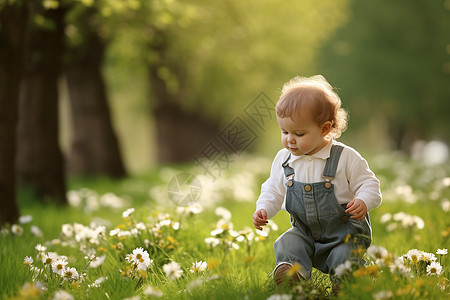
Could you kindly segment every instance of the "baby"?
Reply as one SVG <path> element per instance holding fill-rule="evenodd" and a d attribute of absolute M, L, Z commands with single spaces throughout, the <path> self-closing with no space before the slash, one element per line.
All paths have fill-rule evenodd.
<path fill-rule="evenodd" d="M 284 85 L 280 98 L 276 105 L 277 121 L 281 130 L 281 141 L 284 148 L 277 153 L 272 165 L 270 176 L 262 185 L 260 194 L 253 217 L 254 226 L 259 230 L 282 209 L 290 213 L 292 227 L 277 239 L 274 246 L 276 259 L 276 266 L 273 273 L 276 284 L 280 284 L 288 280 L 287 273 L 296 273 L 294 280 L 311 278 L 312 267 L 331 275 L 331 279 L 335 280 L 334 269 L 352 257 L 352 250 L 359 247 L 368 247 L 371 242 L 371 227 L 368 212 L 381 204 L 380 183 L 368 166 L 366 161 L 355 149 L 335 141 L 347 127 L 347 113 L 341 106 L 341 100 L 323 76 L 314 76 L 309 78 L 296 77 Z"/>

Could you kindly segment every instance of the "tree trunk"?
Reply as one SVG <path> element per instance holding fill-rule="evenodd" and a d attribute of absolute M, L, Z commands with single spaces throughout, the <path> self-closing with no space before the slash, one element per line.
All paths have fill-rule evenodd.
<path fill-rule="evenodd" d="M 149 73 L 152 97 L 155 102 L 153 112 L 156 124 L 157 145 L 158 161 L 163 163 L 172 162 L 186 162 L 191 161 L 197 156 L 199 156 L 202 149 L 217 136 L 220 130 L 218 122 L 207 118 L 201 114 L 196 112 L 190 112 L 183 108 L 181 102 L 184 79 L 182 70 L 182 66 L 173 65 L 173 62 L 167 61 L 166 52 L 169 46 L 169 42 L 166 33 L 156 30 L 154 41 L 150 48 L 159 56 L 159 60 L 149 65 Z M 169 68 L 178 80 L 178 91 L 170 91 L 165 80 L 161 77 L 159 72 L 162 67 Z"/>
<path fill-rule="evenodd" d="M 15 173 L 16 141 L 18 113 L 19 91 L 20 81 L 23 64 L 23 48 L 24 30 L 27 18 L 27 10 L 25 5 L 16 5 L 0 7 L 0 146 L 0 224 L 7 223 L 11 224 L 16 222 L 19 216 L 19 209 L 16 194 L 16 177 Z"/>
<path fill-rule="evenodd" d="M 65 73 L 68 85 L 74 126 L 74 139 L 68 163 L 68 169 L 70 173 L 80 175 L 104 175 L 116 178 L 127 176 L 124 166 L 118 141 L 112 124 L 106 91 L 103 77 L 101 73 L 101 66 L 103 61 L 105 45 L 90 26 L 86 31 L 82 31 L 85 39 L 81 46 L 70 49 L 70 60 L 65 69 Z"/>
<path fill-rule="evenodd" d="M 59 143 L 58 130 L 58 81 L 61 71 L 62 58 L 64 41 L 64 20 L 65 10 L 60 5 L 57 9 L 43 10 L 40 6 L 40 1 L 29 1 L 31 18 L 37 14 L 42 14 L 51 25 L 46 28 L 29 27 L 27 32 L 26 59 L 26 67 L 21 86 L 19 116 L 18 149 L 17 166 L 20 180 L 25 186 L 33 187 L 41 201 L 50 199 L 61 204 L 66 204 L 65 191 L 65 178 L 63 158 Z"/>

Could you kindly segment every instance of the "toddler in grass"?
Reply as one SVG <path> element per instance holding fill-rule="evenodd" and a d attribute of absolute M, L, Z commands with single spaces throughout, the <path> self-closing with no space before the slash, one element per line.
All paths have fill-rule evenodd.
<path fill-rule="evenodd" d="M 362 247 L 367 248 L 371 242 L 371 227 L 368 212 L 381 204 L 380 184 L 364 158 L 352 148 L 336 141 L 346 127 L 348 114 L 341 107 L 341 100 L 324 77 L 319 75 L 307 78 L 297 77 L 285 84 L 276 106 L 277 121 L 281 130 L 281 141 L 284 148 L 277 153 L 271 168 L 270 176 L 262 185 L 253 219 L 254 226 L 259 230 L 282 209 L 290 213 L 292 227 L 280 236 L 274 244 L 276 264 L 273 274 L 277 284 L 293 280 L 310 279 L 312 267 L 331 275 L 331 279 L 336 280 L 333 269 L 352 258 L 352 250 Z"/>

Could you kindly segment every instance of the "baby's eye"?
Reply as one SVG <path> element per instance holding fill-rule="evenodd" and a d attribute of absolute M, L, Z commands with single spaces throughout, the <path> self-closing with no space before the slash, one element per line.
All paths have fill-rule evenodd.
<path fill-rule="evenodd" d="M 288 134 L 288 132 L 286 131 L 282 131 L 282 134 Z"/>
<path fill-rule="evenodd" d="M 296 133 L 296 137 L 297 136 L 301 137 L 305 135 L 304 133 Z"/>

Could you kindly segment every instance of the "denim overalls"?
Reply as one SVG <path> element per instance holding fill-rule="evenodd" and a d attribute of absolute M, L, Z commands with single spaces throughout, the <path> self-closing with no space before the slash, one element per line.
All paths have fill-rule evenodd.
<path fill-rule="evenodd" d="M 277 239 L 274 246 L 278 266 L 282 263 L 298 263 L 301 267 L 299 273 L 306 279 L 311 277 L 312 266 L 323 272 L 333 274 L 334 268 L 351 258 L 353 249 L 357 248 L 358 244 L 367 248 L 371 242 L 371 230 L 369 216 L 362 220 L 350 219 L 350 215 L 345 213 L 346 204 L 339 204 L 334 194 L 334 186 L 332 182 L 335 176 L 338 163 L 343 147 L 335 144 L 331 148 L 330 156 L 327 160 L 323 173 L 324 182 L 304 183 L 294 180 L 294 169 L 289 166 L 290 155 L 282 165 L 284 169 L 284 174 L 288 180 L 286 184 L 287 188 L 285 203 L 286 210 L 290 213 L 292 227 Z M 352 237 L 346 244 L 346 238 L 349 233 Z M 357 244 L 352 238 L 357 235 Z"/>

